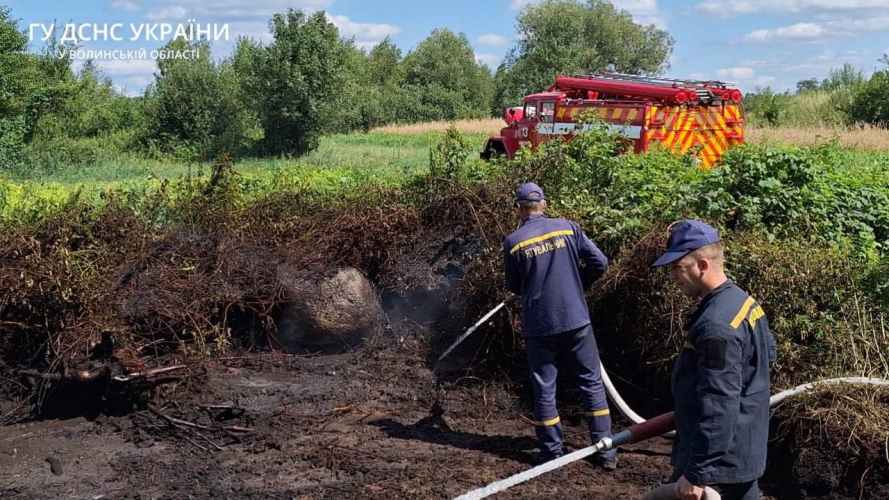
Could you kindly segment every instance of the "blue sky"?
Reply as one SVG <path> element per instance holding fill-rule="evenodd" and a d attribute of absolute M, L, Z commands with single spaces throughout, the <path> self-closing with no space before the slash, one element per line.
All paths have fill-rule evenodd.
<path fill-rule="evenodd" d="M 744 92 L 766 84 L 776 90 L 794 89 L 797 81 L 811 77 L 824 78 L 831 67 L 838 67 L 847 61 L 869 74 L 882 65 L 877 61 L 889 48 L 889 0 L 613 0 L 614 4 L 630 12 L 638 22 L 655 24 L 668 30 L 676 42 L 667 76 L 682 78 L 713 78 L 737 83 Z M 81 43 L 85 49 L 157 49 L 161 41 L 129 40 L 129 24 L 154 23 L 186 24 L 189 18 L 200 24 L 229 24 L 232 41 L 216 43 L 213 54 L 219 57 L 229 54 L 236 35 L 268 40 L 267 22 L 273 13 L 285 11 L 289 7 L 325 11 L 344 36 L 353 37 L 361 47 L 371 47 L 388 34 L 405 53 L 436 28 L 443 27 L 467 34 L 479 60 L 495 68 L 515 39 L 515 18 L 521 8 L 535 0 L 451 0 L 447 2 L 421 2 L 410 0 L 5 0 L 14 17 L 21 19 L 24 30 L 31 24 L 124 23 L 124 41 L 93 41 Z M 153 80 L 154 62 L 150 60 L 98 60 L 97 65 L 121 88 L 136 94 Z M 32 50 L 40 47 L 40 28 L 35 28 Z"/>

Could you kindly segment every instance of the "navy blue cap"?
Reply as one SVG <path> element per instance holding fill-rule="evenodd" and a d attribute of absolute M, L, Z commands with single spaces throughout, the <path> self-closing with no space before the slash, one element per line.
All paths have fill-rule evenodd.
<path fill-rule="evenodd" d="M 704 246 L 719 242 L 719 238 L 717 230 L 705 223 L 697 220 L 691 220 L 687 219 L 678 223 L 673 227 L 667 243 L 667 247 L 666 252 L 653 264 L 653 268 L 669 264 L 678 260 L 690 252 L 698 249 Z"/>
<path fill-rule="evenodd" d="M 532 182 L 522 184 L 518 189 L 517 188 L 515 202 L 532 201 L 541 201 L 545 200 L 544 193 L 542 189 L 536 184 Z"/>

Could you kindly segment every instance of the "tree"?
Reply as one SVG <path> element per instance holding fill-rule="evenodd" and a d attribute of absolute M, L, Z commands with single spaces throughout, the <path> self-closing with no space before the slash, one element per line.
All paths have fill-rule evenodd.
<path fill-rule="evenodd" d="M 763 119 L 769 126 L 777 126 L 781 124 L 782 116 L 786 110 L 790 96 L 788 93 L 778 94 L 774 93 L 770 87 L 761 88 L 757 87 L 754 92 L 748 94 L 744 97 L 745 109 L 749 117 L 754 120 Z"/>
<path fill-rule="evenodd" d="M 487 67 L 476 62 L 475 55 L 465 34 L 456 34 L 447 29 L 434 29 L 431 34 L 406 55 L 401 63 L 399 70 L 403 93 L 413 93 L 424 107 L 437 114 L 423 118 L 446 119 L 475 117 L 488 115 L 493 89 L 491 74 Z"/>
<path fill-rule="evenodd" d="M 244 133 L 244 108 L 238 97 L 237 82 L 230 64 L 216 64 L 212 59 L 209 46 L 204 42 L 188 42 L 179 37 L 165 45 L 164 50 L 175 51 L 196 50 L 200 57 L 189 59 L 159 59 L 155 82 L 146 90 L 147 104 L 147 127 L 144 142 L 166 151 L 178 151 L 184 146 L 186 152 L 200 157 L 238 149 Z"/>
<path fill-rule="evenodd" d="M 345 83 L 343 66 L 346 50 L 336 27 L 328 22 L 323 11 L 310 15 L 291 9 L 285 14 L 275 14 L 269 24 L 275 41 L 256 54 L 252 62 L 251 77 L 247 80 L 248 90 L 256 97 L 256 109 L 264 132 L 263 149 L 271 154 L 303 154 L 317 147 L 318 137 L 328 125 L 330 117 L 323 114 L 327 104 L 334 101 Z"/>
<path fill-rule="evenodd" d="M 36 68 L 34 56 L 25 53 L 28 45 L 28 39 L 24 32 L 20 31 L 17 20 L 12 19 L 9 8 L 0 6 L 0 116 L 8 117 L 22 112 L 27 102 L 30 78 L 36 77 Z"/>
<path fill-rule="evenodd" d="M 527 6 L 517 17 L 519 40 L 509 51 L 495 78 L 495 98 L 494 111 L 498 115 L 504 107 L 516 105 L 525 93 L 542 91 L 553 83 L 555 77 L 560 75 L 603 71 L 611 64 L 617 72 L 647 75 L 659 74 L 669 68 L 668 61 L 675 41 L 666 32 L 653 25 L 643 26 L 635 23 L 627 11 L 617 9 L 609 2 L 602 0 L 589 0 L 585 3 L 569 0 L 546 0 L 541 3 Z"/>
<path fill-rule="evenodd" d="M 868 81 L 860 86 L 855 92 L 848 108 L 848 115 L 851 122 L 861 122 L 884 126 L 889 125 L 889 70 L 882 70 L 874 73 Z"/>
<path fill-rule="evenodd" d="M 366 131 L 382 122 L 378 86 L 374 84 L 369 76 L 368 56 L 356 46 L 353 40 L 344 40 L 342 44 L 341 91 L 335 94 L 323 104 L 322 114 L 327 118 L 323 133 L 344 133 L 360 128 Z"/>
<path fill-rule="evenodd" d="M 48 50 L 41 54 L 27 53 L 28 37 L 19 28 L 18 20 L 12 19 L 9 8 L 0 6 L 0 168 L 12 168 L 25 165 L 25 144 L 32 140 L 36 124 L 46 113 L 57 111 L 64 103 L 64 98 L 69 95 L 71 75 L 66 57 L 64 68 L 56 61 L 52 60 Z"/>
<path fill-rule="evenodd" d="M 797 93 L 801 93 L 806 92 L 818 90 L 819 86 L 819 82 L 817 78 L 808 78 L 797 82 Z"/>
<path fill-rule="evenodd" d="M 849 92 L 853 91 L 867 81 L 862 71 L 858 70 L 850 63 L 845 63 L 841 68 L 831 68 L 827 77 L 822 83 L 822 89 L 835 92 Z"/>
<path fill-rule="evenodd" d="M 401 50 L 386 36 L 380 43 L 373 47 L 368 55 L 367 62 L 367 81 L 372 84 L 382 87 L 392 87 L 397 84 L 398 68 L 402 58 Z"/>

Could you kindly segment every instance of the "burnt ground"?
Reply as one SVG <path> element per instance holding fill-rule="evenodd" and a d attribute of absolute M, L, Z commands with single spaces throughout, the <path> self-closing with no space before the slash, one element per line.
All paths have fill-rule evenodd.
<path fill-rule="evenodd" d="M 469 377 L 436 385 L 435 376 L 412 348 L 398 346 L 374 352 L 364 348 L 345 354 L 309 357 L 247 354 L 217 361 L 203 373 L 195 373 L 199 388 L 176 406 L 162 406 L 117 417 L 35 421 L 0 428 L 0 499 L 77 499 L 371 499 L 412 498 L 445 499 L 527 469 L 535 443 L 527 405 L 519 391 Z M 668 476 L 670 441 L 658 439 L 624 448 L 618 472 L 605 473 L 581 461 L 501 493 L 493 498 L 637 498 Z M 587 445 L 588 435 L 570 404 L 562 406 L 567 443 L 577 448 Z M 174 428 L 157 413 L 204 425 L 210 429 Z M 239 406 L 242 410 L 198 410 L 200 404 Z M 217 426 L 251 428 L 251 433 L 218 430 Z M 795 498 L 787 495 L 763 498 Z"/>
<path fill-rule="evenodd" d="M 383 305 L 390 323 L 384 332 L 348 353 L 307 356 L 235 351 L 218 358 L 189 363 L 189 374 L 180 383 L 160 387 L 149 399 L 138 397 L 132 408 L 73 396 L 62 388 L 44 398 L 44 408 L 55 407 L 58 413 L 86 413 L 89 417 L 53 419 L 49 416 L 0 427 L 0 499 L 22 500 L 277 499 L 448 499 L 531 467 L 534 436 L 524 362 L 508 324 L 512 313 L 500 314 L 452 354 L 439 372 L 432 371 L 434 357 L 478 315 L 465 298 L 448 296 L 462 275 L 472 243 L 451 238 L 443 247 L 439 241 L 409 255 L 386 278 L 409 294 L 383 294 Z M 623 448 L 619 470 L 607 474 L 584 462 L 575 463 L 494 496 L 498 499 L 637 498 L 669 477 L 670 440 L 656 439 Z M 845 498 L 887 498 L 881 492 L 863 496 L 855 487 L 869 472 L 850 474 L 827 449 L 805 448 L 772 455 L 762 498 L 777 500 Z M 569 447 L 587 446 L 588 436 L 575 395 L 560 381 L 559 408 Z M 655 393 L 623 383 L 622 395 L 646 415 L 670 405 Z M 632 361 L 625 361 L 613 378 L 634 379 Z M 0 399 L 0 420 L 15 412 L 15 403 Z M 178 360 L 153 359 L 160 366 L 178 364 Z M 617 418 L 615 430 L 629 424 Z"/>

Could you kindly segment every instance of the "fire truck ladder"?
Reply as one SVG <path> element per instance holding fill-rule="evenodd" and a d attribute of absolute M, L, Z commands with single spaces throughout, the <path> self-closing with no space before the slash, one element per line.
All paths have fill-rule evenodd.
<path fill-rule="evenodd" d="M 709 103 L 718 98 L 724 101 L 740 101 L 742 96 L 739 90 L 730 88 L 730 84 L 721 81 L 709 80 L 705 81 L 673 79 L 633 75 L 609 72 L 580 75 L 572 77 L 560 77 L 557 81 L 555 87 L 566 89 L 582 89 L 631 96 L 660 98 L 680 102 L 684 102 L 688 100 L 697 100 L 704 103 Z"/>

